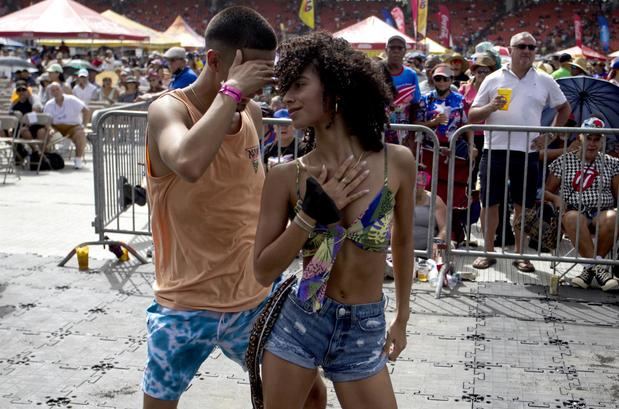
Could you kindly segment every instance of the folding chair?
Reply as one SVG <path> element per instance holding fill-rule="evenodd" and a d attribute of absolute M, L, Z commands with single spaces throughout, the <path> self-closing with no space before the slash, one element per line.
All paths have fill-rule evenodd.
<path fill-rule="evenodd" d="M 14 172 L 18 179 L 21 179 L 18 172 L 15 157 L 14 144 L 19 133 L 19 119 L 15 116 L 6 114 L 2 114 L 0 117 L 0 131 L 2 131 L 2 135 L 6 132 L 9 136 L 4 136 L 0 136 L 0 169 L 4 169 L 4 175 L 3 184 L 5 184 L 8 173 L 12 170 Z"/>
<path fill-rule="evenodd" d="M 39 125 L 45 127 L 45 135 L 43 140 L 37 139 L 35 134 L 32 140 L 19 139 L 21 143 L 32 146 L 40 146 L 40 151 L 39 160 L 36 162 L 37 168 L 36 172 L 39 174 L 42 162 L 47 160 L 45 156 L 45 153 L 50 145 L 50 142 L 52 134 L 51 126 L 52 122 L 52 116 L 48 114 L 31 112 L 31 113 L 24 115 L 21 122 L 23 126 Z M 36 163 L 32 161 L 31 160 L 31 164 Z"/>

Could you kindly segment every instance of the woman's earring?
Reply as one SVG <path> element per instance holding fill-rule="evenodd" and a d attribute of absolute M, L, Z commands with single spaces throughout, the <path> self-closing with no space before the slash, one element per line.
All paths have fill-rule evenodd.
<path fill-rule="evenodd" d="M 338 111 L 338 103 L 336 100 L 335 107 L 335 113 L 339 112 Z"/>

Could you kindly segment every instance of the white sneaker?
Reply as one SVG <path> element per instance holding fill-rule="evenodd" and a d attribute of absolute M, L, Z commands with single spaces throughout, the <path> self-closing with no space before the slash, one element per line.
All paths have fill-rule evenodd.
<path fill-rule="evenodd" d="M 74 161 L 74 169 L 81 169 L 83 166 L 82 159 L 76 157 Z"/>

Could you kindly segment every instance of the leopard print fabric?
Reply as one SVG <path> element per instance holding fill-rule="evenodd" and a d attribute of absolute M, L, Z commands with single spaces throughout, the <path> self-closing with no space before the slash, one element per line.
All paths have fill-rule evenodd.
<path fill-rule="evenodd" d="M 278 317 L 282 307 L 289 293 L 296 281 L 296 276 L 292 275 L 281 284 L 270 297 L 267 303 L 255 322 L 250 335 L 245 361 L 250 381 L 252 403 L 253 409 L 264 409 L 262 385 L 260 374 L 260 365 L 265 345 L 273 327 Z"/>
<path fill-rule="evenodd" d="M 524 233 L 532 239 L 538 241 L 540 226 L 541 224 L 541 243 L 545 249 L 553 250 L 557 248 L 558 221 L 559 212 L 550 205 L 546 203 L 543 214 L 543 219 L 540 218 L 541 214 L 541 204 L 529 209 L 525 209 L 524 220 Z M 516 231 L 520 231 L 522 225 L 520 216 L 514 220 L 513 226 Z"/>

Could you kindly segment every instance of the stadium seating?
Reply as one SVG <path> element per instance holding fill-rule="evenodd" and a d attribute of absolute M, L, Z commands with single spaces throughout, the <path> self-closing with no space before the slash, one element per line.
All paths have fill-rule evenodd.
<path fill-rule="evenodd" d="M 619 48 L 619 7 L 612 12 L 601 9 L 603 2 L 576 0 L 515 0 L 516 9 L 509 13 L 502 13 L 503 2 L 490 2 L 483 0 L 443 0 L 439 3 L 448 6 L 452 20 L 451 27 L 455 47 L 470 52 L 475 43 L 486 39 L 505 46 L 515 32 L 526 30 L 531 32 L 540 40 L 543 53 L 554 51 L 574 45 L 573 14 L 579 14 L 583 20 L 584 42 L 596 49 L 600 49 L 597 14 L 606 14 L 611 28 L 611 51 Z M 165 30 L 179 14 L 199 33 L 203 32 L 210 17 L 226 5 L 241 4 L 254 8 L 266 17 L 279 33 L 282 26 L 287 33 L 299 33 L 308 30 L 297 17 L 299 3 L 286 0 L 219 0 L 216 9 L 208 6 L 209 1 L 175 0 L 173 8 L 165 0 L 78 0 L 82 3 L 100 12 L 110 9 L 158 30 Z M 399 4 L 393 0 L 358 0 L 354 1 L 317 1 L 317 11 L 316 24 L 317 28 L 333 32 L 352 24 L 371 15 L 382 17 L 382 9 L 390 10 Z M 439 32 L 437 17 L 439 2 L 431 0 L 428 15 L 428 36 L 437 39 Z M 0 15 L 30 5 L 33 0 L 10 0 L 0 11 Z M 413 34 L 408 11 L 406 17 L 408 34 Z"/>

